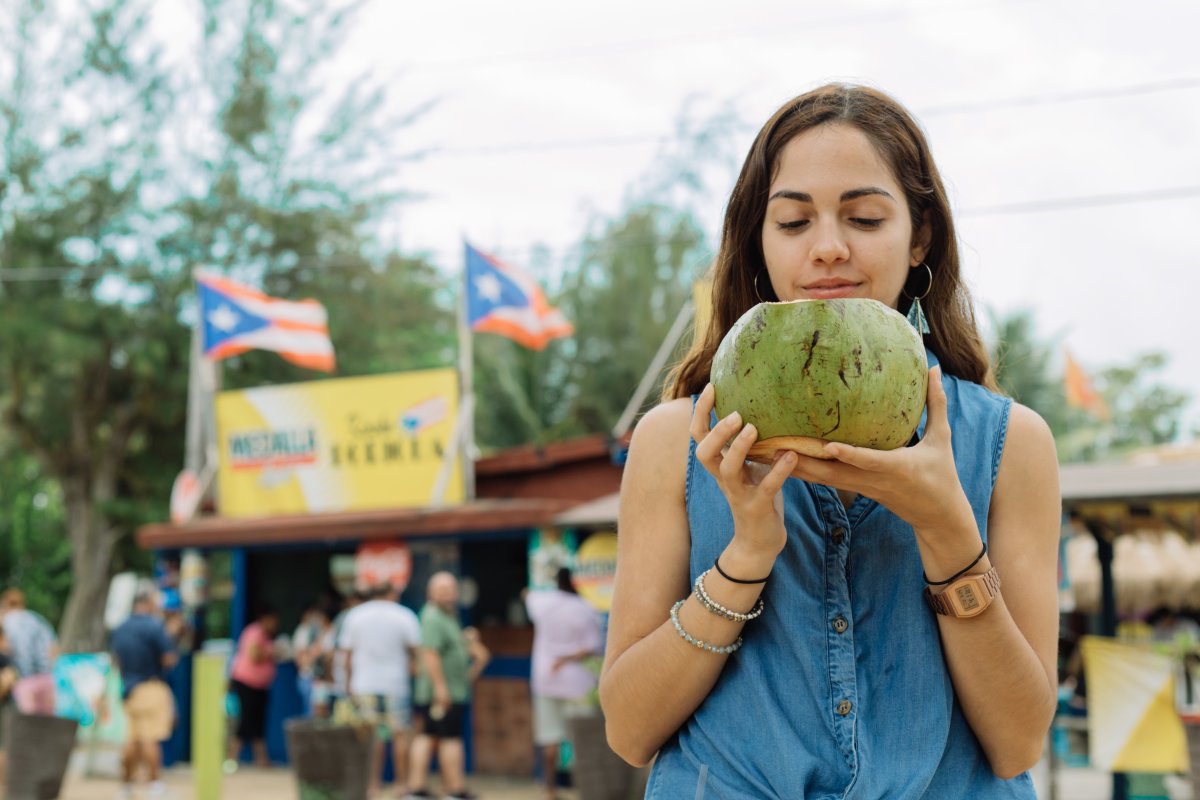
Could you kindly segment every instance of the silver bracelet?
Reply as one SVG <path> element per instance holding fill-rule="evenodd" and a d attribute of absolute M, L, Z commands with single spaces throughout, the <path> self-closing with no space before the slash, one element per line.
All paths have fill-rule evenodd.
<path fill-rule="evenodd" d="M 718 646 L 704 642 L 695 638 L 684 630 L 678 618 L 679 609 L 683 606 L 685 600 L 679 600 L 673 606 L 670 613 L 671 620 L 678 634 L 690 644 L 696 647 L 718 655 L 728 655 L 739 649 L 744 644 L 741 635 L 732 644 L 724 646 Z"/>
<path fill-rule="evenodd" d="M 762 614 L 765 606 L 764 602 L 760 596 L 750 611 L 746 613 L 733 611 L 713 601 L 706 591 L 704 579 L 713 569 L 709 569 L 699 575 L 694 584 L 695 591 L 700 602 L 708 611 L 731 621 L 744 623 L 754 619 Z"/>

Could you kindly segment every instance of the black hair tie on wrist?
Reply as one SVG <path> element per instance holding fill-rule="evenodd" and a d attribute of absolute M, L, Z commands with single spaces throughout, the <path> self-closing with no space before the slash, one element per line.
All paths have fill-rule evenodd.
<path fill-rule="evenodd" d="M 769 575 L 761 579 L 747 580 L 735 578 L 727 574 L 720 566 L 718 557 L 714 562 L 714 567 L 719 574 L 728 581 L 735 583 L 748 585 L 764 583 L 768 580 Z"/>
<path fill-rule="evenodd" d="M 924 572 L 922 574 L 925 581 L 928 585 L 936 586 L 949 584 L 961 577 L 978 564 L 987 552 L 987 545 L 986 540 L 979 555 L 966 567 L 945 580 L 939 581 L 931 581 Z"/>

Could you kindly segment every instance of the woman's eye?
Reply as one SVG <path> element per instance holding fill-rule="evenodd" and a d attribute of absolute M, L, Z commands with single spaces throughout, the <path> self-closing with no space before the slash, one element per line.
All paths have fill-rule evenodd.
<path fill-rule="evenodd" d="M 802 228 L 808 224 L 808 220 L 803 219 L 777 223 L 777 227 L 782 230 L 794 230 Z"/>
<path fill-rule="evenodd" d="M 873 218 L 852 218 L 851 222 L 861 227 L 870 228 L 878 228 L 884 222 L 884 218 L 871 219 Z"/>

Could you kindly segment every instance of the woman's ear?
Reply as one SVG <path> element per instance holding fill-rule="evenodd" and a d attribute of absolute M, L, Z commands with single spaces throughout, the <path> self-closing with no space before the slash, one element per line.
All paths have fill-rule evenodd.
<path fill-rule="evenodd" d="M 932 236 L 932 226 L 930 218 L 930 211 L 923 213 L 921 225 L 913 232 L 910 267 L 915 267 L 924 261 L 925 257 L 928 252 Z"/>

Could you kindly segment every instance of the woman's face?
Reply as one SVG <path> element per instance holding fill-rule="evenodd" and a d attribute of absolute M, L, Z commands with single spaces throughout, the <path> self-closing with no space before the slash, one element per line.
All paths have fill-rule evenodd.
<path fill-rule="evenodd" d="M 896 309 L 909 269 L 922 263 L 928 244 L 929 224 L 924 224 L 915 239 L 906 197 L 891 171 L 862 130 L 846 124 L 830 123 L 809 130 L 789 141 L 782 150 L 777 172 L 771 183 L 762 232 L 763 253 L 773 289 L 780 301 L 851 297 L 872 298 Z"/>

